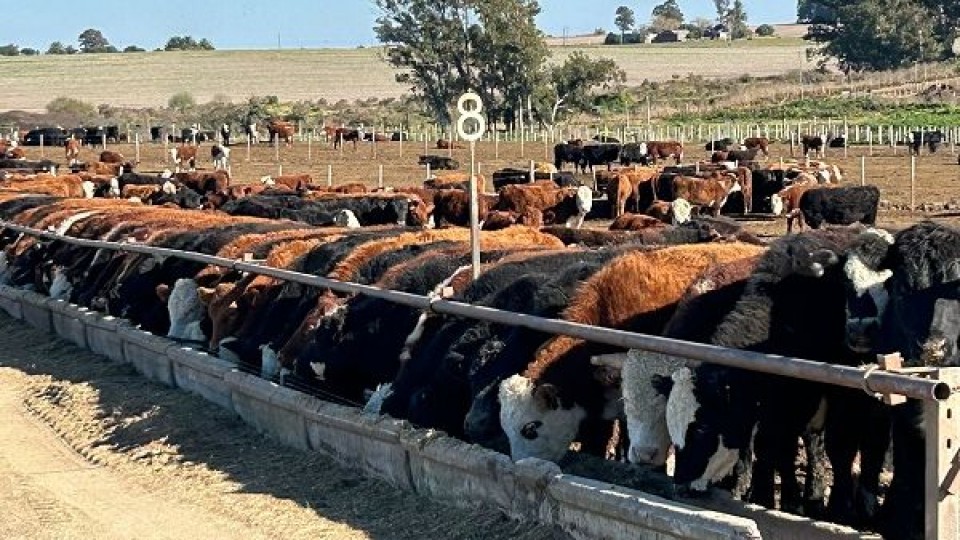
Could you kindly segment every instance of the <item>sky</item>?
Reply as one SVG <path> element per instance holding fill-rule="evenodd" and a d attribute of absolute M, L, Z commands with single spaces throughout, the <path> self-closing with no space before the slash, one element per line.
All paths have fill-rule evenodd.
<path fill-rule="evenodd" d="M 0 44 L 12 43 L 45 51 L 51 42 L 58 41 L 76 46 L 76 37 L 87 28 L 99 29 L 110 42 L 119 48 L 135 45 L 149 49 L 160 47 L 173 35 L 190 35 L 197 39 L 207 38 L 219 49 L 270 49 L 281 48 L 353 47 L 377 43 L 372 27 L 379 12 L 372 0 L 232 0 L 227 3 L 207 0 L 97 0 L 89 4 L 72 0 L 27 0 L 5 4 L 0 22 Z M 653 7 L 663 0 L 540 0 L 542 12 L 538 19 L 541 29 L 550 36 L 587 34 L 597 28 L 612 29 L 615 9 L 624 4 L 636 11 L 638 22 L 647 20 Z M 793 22 L 796 16 L 796 2 L 791 0 L 744 0 L 750 24 Z M 688 20 L 698 17 L 714 18 L 715 14 L 713 0 L 678 0 Z"/>

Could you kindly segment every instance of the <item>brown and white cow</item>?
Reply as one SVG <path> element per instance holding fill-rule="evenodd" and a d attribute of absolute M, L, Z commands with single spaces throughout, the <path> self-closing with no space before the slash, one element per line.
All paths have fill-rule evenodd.
<path fill-rule="evenodd" d="M 68 165 L 73 165 L 78 161 L 81 144 L 81 141 L 72 138 L 65 141 L 64 145 L 65 147 L 65 157 L 68 161 Z"/>
<path fill-rule="evenodd" d="M 675 199 L 683 199 L 696 206 L 709 208 L 713 216 L 718 216 L 730 193 L 741 190 L 738 180 L 734 176 L 727 174 L 719 174 L 707 179 L 679 176 L 672 178 L 672 192 Z"/>
<path fill-rule="evenodd" d="M 664 228 L 668 225 L 658 218 L 647 215 L 640 214 L 624 213 L 616 218 L 610 226 L 608 230 L 641 230 L 657 228 Z"/>
<path fill-rule="evenodd" d="M 654 164 L 659 160 L 673 157 L 678 165 L 683 161 L 683 145 L 677 141 L 646 141 L 647 148 L 647 152 Z"/>
<path fill-rule="evenodd" d="M 189 170 L 193 172 L 196 168 L 197 153 L 198 147 L 191 145 L 181 145 L 169 150 L 172 159 L 175 165 L 175 172 L 181 172 L 181 164 L 188 163 L 189 165 Z"/>

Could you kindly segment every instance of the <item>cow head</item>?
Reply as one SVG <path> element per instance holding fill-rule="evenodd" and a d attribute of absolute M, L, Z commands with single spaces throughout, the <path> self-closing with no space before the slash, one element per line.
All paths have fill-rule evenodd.
<path fill-rule="evenodd" d="M 187 339 L 186 330 L 192 323 L 199 323 L 204 317 L 205 306 L 200 299 L 197 283 L 192 279 L 178 279 L 167 295 L 167 305 L 170 321 L 170 326 L 167 336 L 176 339 Z"/>
<path fill-rule="evenodd" d="M 888 232 L 876 229 L 870 229 L 861 236 L 853 247 L 848 251 L 844 265 L 844 275 L 846 279 L 847 298 L 846 307 L 847 314 L 846 333 L 847 345 L 853 352 L 866 353 L 876 350 L 879 342 L 883 316 L 890 298 L 885 285 L 893 274 L 891 270 L 882 268 L 894 239 Z"/>
<path fill-rule="evenodd" d="M 333 224 L 336 226 L 351 229 L 356 229 L 361 228 L 361 225 L 355 214 L 350 209 L 340 209 L 333 217 Z"/>
<path fill-rule="evenodd" d="M 559 461 L 567 451 L 569 446 L 576 436 L 581 422 L 586 416 L 586 411 L 578 405 L 572 404 L 566 408 L 562 402 L 559 388 L 549 383 L 537 383 L 526 377 L 519 375 L 514 375 L 502 382 L 499 387 L 500 419 L 501 425 L 509 440 L 512 459 L 517 460 L 532 457 L 553 461 Z"/>

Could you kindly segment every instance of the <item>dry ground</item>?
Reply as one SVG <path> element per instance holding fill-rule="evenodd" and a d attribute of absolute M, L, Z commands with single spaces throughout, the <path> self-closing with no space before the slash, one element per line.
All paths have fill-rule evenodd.
<path fill-rule="evenodd" d="M 250 539 L 447 538 L 480 539 L 502 538 L 539 539 L 565 538 L 557 531 L 509 520 L 497 511 L 475 505 L 462 510 L 401 491 L 342 468 L 319 454 L 289 449 L 258 434 L 235 416 L 193 395 L 148 382 L 127 365 L 116 364 L 33 329 L 0 312 L 0 442 L 0 537 L 12 539 L 172 539 L 187 538 Z"/>
<path fill-rule="evenodd" d="M 290 147 L 280 146 L 277 150 L 266 144 L 251 147 L 248 161 L 246 144 L 232 146 L 232 172 L 236 183 L 257 182 L 262 176 L 270 174 L 307 172 L 313 175 L 315 183 L 326 184 L 329 167 L 334 184 L 360 181 L 376 187 L 382 165 L 384 185 L 414 185 L 423 180 L 426 171 L 416 163 L 418 154 L 451 155 L 461 162 L 461 169 L 469 167 L 469 149 L 437 150 L 429 143 L 417 142 L 365 143 L 335 151 L 326 142 L 298 143 Z M 874 147 L 874 155 L 870 157 L 868 147 L 852 147 L 847 150 L 828 149 L 826 160 L 840 165 L 845 170 L 847 183 L 860 183 L 861 157 L 865 157 L 865 183 L 879 186 L 883 198 L 895 205 L 909 206 L 911 197 L 910 160 L 904 148 Z M 957 163 L 957 150 L 946 145 L 936 154 L 923 153 L 917 160 L 917 177 L 914 194 L 917 207 L 925 203 L 960 202 L 960 167 Z M 490 172 L 506 166 L 529 167 L 530 160 L 552 160 L 552 144 L 529 142 L 522 147 L 519 143 L 480 142 L 475 153 L 480 170 L 487 178 L 487 190 L 492 189 Z M 883 211 L 880 217 L 880 225 L 901 226 L 926 217 L 960 225 L 960 211 L 951 214 L 897 211 Z M 172 165 L 166 163 L 163 144 L 141 144 L 141 171 L 159 171 Z M 782 220 L 749 222 L 749 227 L 763 234 L 780 234 L 786 229 Z M 791 159 L 789 145 L 773 145 L 770 160 Z M 707 154 L 700 145 L 690 143 L 686 155 L 687 160 L 704 158 Z M 198 164 L 198 168 L 210 168 L 209 144 L 204 144 Z M 109 145 L 132 159 L 135 153 L 134 145 Z M 63 150 L 48 148 L 43 153 L 46 157 L 63 162 Z M 100 149 L 83 148 L 80 159 L 95 159 Z M 42 154 L 38 147 L 27 147 L 28 157 L 37 158 Z"/>
<path fill-rule="evenodd" d="M 276 95 L 283 102 L 324 98 L 331 102 L 371 98 L 396 98 L 408 92 L 408 88 L 394 81 L 395 71 L 381 60 L 382 48 L 256 51 L 206 51 L 154 52 L 119 54 L 47 55 L 28 57 L 0 57 L 0 110 L 42 111 L 57 96 L 68 96 L 94 104 L 108 103 L 118 107 L 163 107 L 174 93 L 187 91 L 200 102 L 206 102 L 218 95 L 239 103 L 252 96 Z M 590 55 L 614 58 L 627 73 L 629 83 L 664 80 L 693 73 L 709 77 L 738 76 L 747 71 L 756 76 L 777 74 L 800 68 L 805 44 L 796 39 L 743 41 L 719 46 L 712 42 L 616 47 L 588 46 L 555 47 L 556 60 L 561 61 L 572 51 L 581 50 Z"/>

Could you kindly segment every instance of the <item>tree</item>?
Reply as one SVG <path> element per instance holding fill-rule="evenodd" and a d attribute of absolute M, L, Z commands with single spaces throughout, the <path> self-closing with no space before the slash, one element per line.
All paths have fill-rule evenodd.
<path fill-rule="evenodd" d="M 68 55 L 73 55 L 78 53 L 79 52 L 77 48 L 76 48 L 72 45 L 68 45 L 65 49 L 65 53 Z"/>
<path fill-rule="evenodd" d="M 142 48 L 135 45 L 129 45 L 123 49 L 123 53 L 128 53 L 145 52 L 145 49 Z"/>
<path fill-rule="evenodd" d="M 92 29 L 87 29 L 79 35 L 78 40 L 80 47 L 80 51 L 84 53 L 96 53 L 109 52 L 111 46 L 100 30 Z M 114 52 L 117 50 L 114 48 Z"/>
<path fill-rule="evenodd" d="M 624 41 L 625 34 L 632 29 L 636 22 L 633 10 L 626 6 L 621 6 L 617 8 L 616 13 L 615 24 L 621 33 L 621 41 Z"/>
<path fill-rule="evenodd" d="M 23 55 L 28 56 L 36 56 L 41 54 L 39 50 L 31 48 L 24 48 L 19 52 Z"/>
<path fill-rule="evenodd" d="M 762 24 L 756 28 L 755 32 L 757 36 L 764 37 L 771 37 L 775 35 L 775 29 L 772 25 L 766 24 Z"/>
<path fill-rule="evenodd" d="M 67 51 L 65 47 L 62 42 L 57 41 L 53 41 L 49 46 L 46 54 L 53 55 L 60 55 L 67 54 Z"/>
<path fill-rule="evenodd" d="M 657 32 L 661 32 L 680 28 L 682 21 L 679 19 L 672 18 L 664 15 L 659 15 L 654 18 L 650 25 L 650 28 Z"/>
<path fill-rule="evenodd" d="M 734 0 L 733 4 L 727 14 L 726 20 L 730 33 L 732 39 L 743 39 L 751 33 L 747 24 L 747 15 L 742 0 Z"/>
<path fill-rule="evenodd" d="M 828 23 L 836 18 L 836 11 L 823 2 L 815 0 L 798 0 L 798 7 L 797 22 L 803 24 L 815 24 Z"/>
<path fill-rule="evenodd" d="M 93 105 L 74 98 L 61 96 L 54 99 L 46 105 L 47 112 L 53 114 L 68 114 L 76 116 L 89 117 L 96 116 L 97 110 Z"/>
<path fill-rule="evenodd" d="M 714 3 L 717 15 L 717 22 L 720 24 L 726 25 L 728 22 L 727 18 L 730 11 L 730 0 L 714 0 Z"/>
<path fill-rule="evenodd" d="M 823 64 L 830 58 L 836 58 L 844 71 L 880 70 L 891 69 L 907 66 L 917 61 L 930 61 L 944 58 L 949 55 L 948 44 L 952 42 L 952 32 L 943 24 L 951 15 L 932 9 L 913 0 L 856 0 L 852 2 L 825 1 L 821 3 L 832 10 L 833 17 L 812 26 L 807 38 L 824 45 L 818 52 Z"/>
<path fill-rule="evenodd" d="M 602 58 L 593 59 L 579 50 L 570 55 L 564 63 L 550 71 L 550 84 L 542 89 L 540 104 L 548 106 L 548 114 L 540 114 L 542 120 L 550 126 L 555 125 L 560 112 L 564 110 L 585 110 L 591 105 L 592 91 L 599 87 L 607 88 L 618 83 L 623 83 L 626 79 L 625 72 L 617 66 L 616 62 L 610 59 Z"/>
<path fill-rule="evenodd" d="M 7 44 L 9 45 L 0 46 L 0 56 L 20 56 L 20 50 L 18 46 L 14 44 Z"/>
<path fill-rule="evenodd" d="M 168 101 L 168 107 L 181 113 L 196 106 L 196 99 L 188 92 L 182 91 L 172 95 Z"/>
<path fill-rule="evenodd" d="M 214 46 L 206 38 L 202 39 L 198 42 L 191 36 L 174 36 L 169 39 L 164 48 L 167 51 L 173 51 L 178 50 L 182 51 L 187 50 L 214 50 Z"/>
<path fill-rule="evenodd" d="M 665 0 L 662 4 L 655 6 L 652 11 L 653 20 L 662 19 L 673 20 L 677 21 L 677 27 L 684 22 L 684 16 L 676 1 L 678 0 Z"/>
<path fill-rule="evenodd" d="M 452 123 L 451 108 L 462 93 L 470 89 L 479 93 L 483 100 L 488 120 L 494 120 L 499 116 L 515 118 L 524 101 L 529 102 L 535 89 L 543 83 L 543 67 L 549 51 L 534 21 L 540 10 L 537 0 L 375 0 L 381 12 L 374 28 L 379 40 L 388 46 L 384 60 L 402 71 L 396 78 L 398 82 L 410 85 L 412 91 L 437 121 L 446 127 Z"/>

